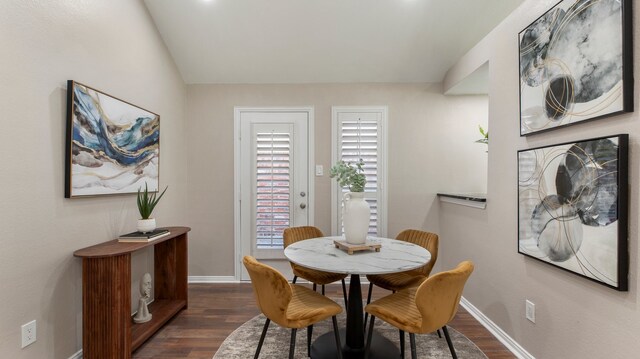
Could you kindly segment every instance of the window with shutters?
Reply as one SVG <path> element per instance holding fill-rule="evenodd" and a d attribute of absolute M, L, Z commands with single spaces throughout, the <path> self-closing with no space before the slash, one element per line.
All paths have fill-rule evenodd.
<path fill-rule="evenodd" d="M 352 164 L 362 159 L 364 163 L 364 170 L 367 180 L 365 188 L 365 199 L 369 204 L 371 211 L 369 234 L 373 236 L 386 236 L 386 162 L 386 123 L 387 111 L 386 107 L 332 107 L 333 146 L 332 155 L 332 165 L 341 160 Z M 342 220 L 342 197 L 349 189 L 338 187 L 336 183 L 332 180 L 332 230 L 337 235 L 341 235 L 343 231 Z"/>
<path fill-rule="evenodd" d="M 291 190 L 290 181 L 291 144 L 290 134 L 271 132 L 265 133 L 257 132 L 256 137 L 256 208 L 256 248 L 261 249 L 268 249 L 283 248 L 283 231 L 290 226 L 291 208 L 290 209 Z"/>

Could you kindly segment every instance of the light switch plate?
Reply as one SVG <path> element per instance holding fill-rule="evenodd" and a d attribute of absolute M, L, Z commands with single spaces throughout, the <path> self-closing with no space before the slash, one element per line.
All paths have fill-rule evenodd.
<path fill-rule="evenodd" d="M 315 175 L 318 176 L 323 176 L 323 166 L 321 165 L 316 165 L 315 168 Z"/>

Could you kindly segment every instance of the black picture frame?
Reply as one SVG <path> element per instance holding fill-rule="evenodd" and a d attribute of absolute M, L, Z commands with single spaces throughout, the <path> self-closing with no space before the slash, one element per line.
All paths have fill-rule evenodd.
<path fill-rule="evenodd" d="M 633 112 L 634 105 L 632 0 L 562 0 L 529 25 L 518 34 L 519 66 L 520 136 L 527 136 L 588 121 L 609 117 L 627 112 Z M 608 55 L 612 53 L 620 54 L 611 59 L 607 56 L 596 56 L 600 53 Z"/>
<path fill-rule="evenodd" d="M 85 197 L 134 193 L 147 184 L 149 191 L 157 192 L 159 187 L 160 121 L 159 115 L 99 90 L 72 80 L 67 80 L 67 101 L 65 163 L 65 198 Z"/>
<path fill-rule="evenodd" d="M 628 291 L 628 146 L 629 138 L 628 134 L 615 135 L 534 148 L 518 151 L 518 253 L 565 270 L 619 291 Z"/>

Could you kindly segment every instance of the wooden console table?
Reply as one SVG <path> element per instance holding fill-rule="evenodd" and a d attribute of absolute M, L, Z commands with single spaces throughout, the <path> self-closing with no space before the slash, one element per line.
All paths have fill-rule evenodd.
<path fill-rule="evenodd" d="M 75 251 L 74 256 L 82 258 L 83 274 L 83 358 L 89 359 L 98 358 L 131 358 L 131 353 L 181 310 L 188 307 L 187 274 L 188 255 L 187 238 L 188 227 L 167 227 L 171 235 L 146 243 L 120 243 L 117 239 Z M 131 316 L 131 253 L 151 246 L 154 246 L 154 302 L 148 307 L 153 316 L 151 321 L 139 324 L 133 323 Z"/>

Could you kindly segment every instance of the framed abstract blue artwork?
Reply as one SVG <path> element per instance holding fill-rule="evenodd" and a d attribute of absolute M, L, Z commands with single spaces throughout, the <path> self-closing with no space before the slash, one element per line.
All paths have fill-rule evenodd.
<path fill-rule="evenodd" d="M 150 191 L 157 191 L 159 175 L 160 116 L 154 113 L 69 79 L 68 83 L 65 193 L 65 198 L 87 196 L 134 193 L 147 184 Z"/>
<path fill-rule="evenodd" d="M 525 255 L 574 273 L 621 291 L 626 291 L 628 287 L 627 203 L 628 171 L 628 135 L 624 134 L 526 150 L 518 151 L 518 213 L 519 217 L 518 252 Z"/>
<path fill-rule="evenodd" d="M 560 2 L 519 33 L 520 125 L 520 135 L 524 136 L 581 122 L 633 111 L 633 54 L 631 0 L 565 0 Z"/>

